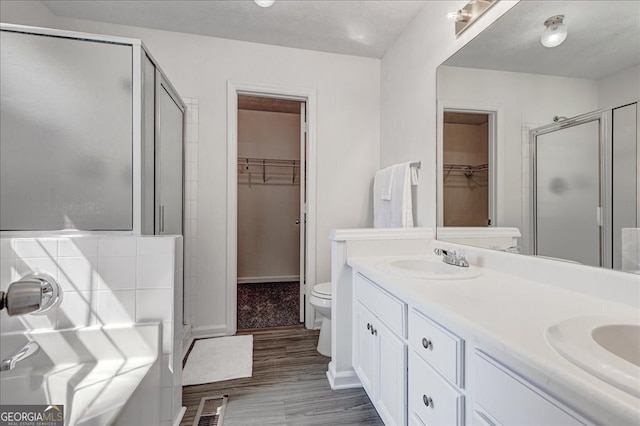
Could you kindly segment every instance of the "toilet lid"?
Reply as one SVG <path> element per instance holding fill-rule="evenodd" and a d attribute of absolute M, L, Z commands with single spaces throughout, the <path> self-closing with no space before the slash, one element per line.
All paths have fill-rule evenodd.
<path fill-rule="evenodd" d="M 324 283 L 318 284 L 313 287 L 313 292 L 318 294 L 327 296 L 331 296 L 332 292 L 331 291 L 331 282 L 328 282 Z"/>

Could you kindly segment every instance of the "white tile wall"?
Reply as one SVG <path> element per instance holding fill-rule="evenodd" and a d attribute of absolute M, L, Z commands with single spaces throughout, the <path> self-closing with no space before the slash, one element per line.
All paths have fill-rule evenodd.
<path fill-rule="evenodd" d="M 640 228 L 624 228 L 622 231 L 621 245 L 622 243 L 622 270 L 628 272 L 640 274 Z"/>
<path fill-rule="evenodd" d="M 532 141 L 530 141 L 529 132 L 533 129 L 541 126 L 543 124 L 533 123 L 522 123 L 521 144 L 521 184 L 522 188 L 521 211 L 521 226 L 520 230 L 522 235 L 520 242 L 524 254 L 528 254 L 533 253 L 533 244 L 531 232 L 532 224 L 532 218 L 530 210 L 530 198 L 531 188 L 530 163 L 531 159 L 530 154 Z"/>
<path fill-rule="evenodd" d="M 187 108 L 186 113 L 186 123 L 185 170 L 185 203 L 184 232 L 184 299 L 184 318 L 185 324 L 196 324 L 197 281 L 197 236 L 198 204 L 198 164 L 199 142 L 199 100 L 194 98 L 183 98 Z"/>
<path fill-rule="evenodd" d="M 162 351 L 160 360 L 163 379 L 158 385 L 161 389 L 163 399 L 160 421 L 172 423 L 181 406 L 181 387 L 182 325 L 174 326 L 174 320 L 181 321 L 183 299 L 182 283 L 183 263 L 183 237 L 135 236 L 91 236 L 67 238 L 0 238 L 0 290 L 6 290 L 10 284 L 29 272 L 39 271 L 48 273 L 59 281 L 63 289 L 63 299 L 59 308 L 44 316 L 34 316 L 8 317 L 5 311 L 0 312 L 0 333 L 46 328 L 58 329 L 132 322 L 162 322 Z M 177 356 L 172 356 L 177 346 Z"/>

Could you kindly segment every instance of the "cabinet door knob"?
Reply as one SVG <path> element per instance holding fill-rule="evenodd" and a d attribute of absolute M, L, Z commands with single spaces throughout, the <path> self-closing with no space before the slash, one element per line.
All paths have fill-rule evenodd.
<path fill-rule="evenodd" d="M 422 346 L 426 349 L 433 348 L 432 343 L 431 341 L 425 338 L 423 338 L 422 341 Z"/>
<path fill-rule="evenodd" d="M 432 407 L 433 409 L 433 403 L 432 398 L 427 396 L 428 395 L 423 395 L 423 401 L 424 405 L 428 407 Z"/>

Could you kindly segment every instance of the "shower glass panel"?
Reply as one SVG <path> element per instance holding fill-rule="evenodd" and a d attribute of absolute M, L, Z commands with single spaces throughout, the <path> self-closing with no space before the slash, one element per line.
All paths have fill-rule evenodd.
<path fill-rule="evenodd" d="M 0 35 L 0 79 L 1 115 L 0 126 L 0 230 L 52 230 L 71 229 L 94 230 L 131 230 L 133 226 L 132 133 L 132 46 L 4 31 Z"/>
<path fill-rule="evenodd" d="M 536 223 L 536 251 L 539 255 L 571 260 L 587 265 L 601 266 L 601 235 L 599 223 L 600 189 L 600 145 L 599 141 L 600 129 L 600 120 L 588 122 L 538 135 L 536 139 L 536 185 L 535 189 Z"/>
<path fill-rule="evenodd" d="M 169 235 L 182 235 L 183 225 L 183 112 L 167 91 L 163 84 L 160 84 L 161 89 L 156 92 L 159 97 L 159 113 L 160 119 L 158 140 L 156 141 L 157 159 L 156 180 L 157 201 L 159 205 L 159 233 Z"/>

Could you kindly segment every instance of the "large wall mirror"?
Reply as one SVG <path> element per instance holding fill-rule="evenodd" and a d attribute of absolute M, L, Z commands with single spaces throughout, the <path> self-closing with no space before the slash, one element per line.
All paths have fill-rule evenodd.
<path fill-rule="evenodd" d="M 640 1 L 521 1 L 439 67 L 437 75 L 438 119 L 438 239 L 634 272 L 640 270 L 637 252 L 640 222 L 640 107 Z M 555 47 L 544 47 L 540 39 L 545 30 L 555 38 L 566 29 L 566 39 Z"/>

